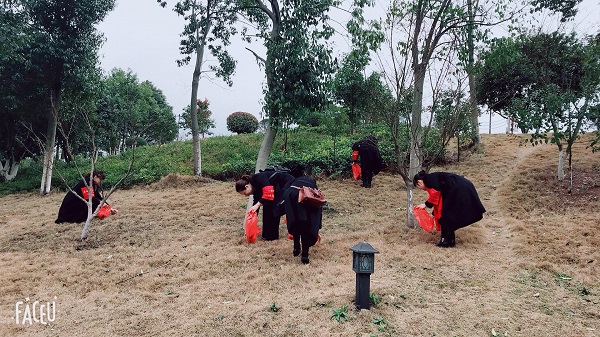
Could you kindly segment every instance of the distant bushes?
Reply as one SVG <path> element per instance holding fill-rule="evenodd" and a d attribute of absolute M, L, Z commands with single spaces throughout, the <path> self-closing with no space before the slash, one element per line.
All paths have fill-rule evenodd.
<path fill-rule="evenodd" d="M 396 168 L 393 144 L 386 128 L 377 127 L 361 130 L 354 135 L 340 135 L 333 137 L 320 127 L 300 127 L 293 130 L 280 130 L 275 140 L 269 160 L 270 165 L 283 165 L 293 170 L 302 169 L 315 176 L 328 177 L 351 177 L 351 144 L 368 134 L 373 134 L 380 140 L 379 147 L 386 166 L 386 170 L 394 172 Z M 260 133 L 252 133 L 229 136 L 210 137 L 202 140 L 202 175 L 217 180 L 232 181 L 244 174 L 252 174 L 254 170 L 259 149 L 264 135 Z M 130 176 L 122 183 L 121 188 L 129 188 L 133 186 L 149 184 L 157 181 L 171 173 L 187 175 L 193 174 L 192 149 L 191 141 L 167 143 L 161 146 L 151 145 L 138 147 L 135 151 L 135 165 Z M 39 191 L 42 172 L 42 163 L 34 159 L 27 159 L 21 163 L 19 174 L 12 182 L 0 182 L 0 195 L 24 191 Z M 102 185 L 107 191 L 126 173 L 133 151 L 129 150 L 119 155 L 99 158 L 95 168 L 104 170 L 106 178 Z M 56 160 L 52 183 L 53 187 L 66 190 L 65 182 L 60 178 L 61 174 L 68 185 L 72 185 L 80 179 L 77 167 L 83 170 L 90 169 L 90 159 L 76 158 L 76 162 L 66 163 Z M 425 140 L 426 157 L 440 149 L 434 144 Z M 408 143 L 400 146 L 408 147 Z"/>

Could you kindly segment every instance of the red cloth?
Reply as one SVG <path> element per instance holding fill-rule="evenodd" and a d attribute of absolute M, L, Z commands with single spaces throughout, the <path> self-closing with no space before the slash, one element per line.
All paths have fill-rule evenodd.
<path fill-rule="evenodd" d="M 433 215 L 435 226 L 436 231 L 440 231 L 441 229 L 439 221 L 442 215 L 442 196 L 440 192 L 432 188 L 426 188 L 427 194 L 428 192 L 428 197 L 427 202 L 433 205 Z"/>
<path fill-rule="evenodd" d="M 266 200 L 273 201 L 274 199 L 274 186 L 270 185 L 268 186 L 264 186 L 262 189 L 262 198 Z"/>
<path fill-rule="evenodd" d="M 359 152 L 360 151 L 356 150 L 352 152 L 352 160 L 354 161 L 358 160 Z"/>
<path fill-rule="evenodd" d="M 81 191 L 84 199 L 88 200 L 89 199 L 89 195 L 88 188 L 89 187 L 85 186 L 81 188 Z M 93 188 L 89 188 L 92 190 L 92 198 L 94 198 L 94 190 Z"/>

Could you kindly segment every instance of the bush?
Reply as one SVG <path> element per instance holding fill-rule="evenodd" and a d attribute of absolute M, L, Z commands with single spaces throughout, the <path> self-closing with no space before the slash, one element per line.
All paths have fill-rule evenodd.
<path fill-rule="evenodd" d="M 259 124 L 257 118 L 253 115 L 247 112 L 235 112 L 227 117 L 227 129 L 232 132 L 237 134 L 254 133 L 258 128 Z"/>

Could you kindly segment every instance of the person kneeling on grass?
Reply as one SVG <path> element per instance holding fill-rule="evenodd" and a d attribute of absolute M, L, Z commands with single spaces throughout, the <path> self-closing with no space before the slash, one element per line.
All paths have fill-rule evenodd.
<path fill-rule="evenodd" d="M 88 211 L 88 204 L 81 199 L 88 201 L 89 199 L 89 191 L 88 186 L 90 182 L 90 172 L 84 178 L 71 188 L 72 191 L 68 191 L 63 200 L 59 210 L 58 216 L 54 223 L 79 223 L 87 221 Z M 101 183 L 105 178 L 104 172 L 100 170 L 94 170 L 92 181 L 92 212 L 94 212 L 101 202 L 103 198 L 99 190 Z M 110 207 L 107 203 L 104 204 L 110 208 L 110 214 L 114 214 L 118 213 L 118 210 Z"/>
<path fill-rule="evenodd" d="M 437 245 L 439 247 L 453 247 L 455 244 L 455 230 L 459 229 L 474 223 L 482 219 L 483 215 L 486 211 L 480 200 L 477 192 L 473 184 L 467 179 L 457 174 L 446 172 L 438 172 L 428 173 L 421 171 L 413 177 L 413 185 L 417 188 L 426 191 L 431 195 L 431 189 L 440 192 L 441 196 L 435 206 L 436 210 L 434 215 L 438 220 L 441 227 L 441 238 Z M 415 207 L 419 208 L 432 207 L 435 205 L 428 201 Z"/>

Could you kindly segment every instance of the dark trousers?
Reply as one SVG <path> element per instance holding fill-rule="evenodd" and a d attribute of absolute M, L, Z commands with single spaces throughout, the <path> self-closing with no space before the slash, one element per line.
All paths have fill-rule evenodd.
<path fill-rule="evenodd" d="M 451 229 L 443 229 L 446 227 L 442 226 L 441 231 L 441 237 L 451 244 L 454 244 L 455 242 L 455 230 Z"/>
<path fill-rule="evenodd" d="M 368 188 L 372 187 L 372 183 L 373 173 L 372 171 L 364 170 L 361 172 L 362 182 L 362 186 Z"/>
<path fill-rule="evenodd" d="M 264 204 L 262 208 L 263 208 L 263 222 L 262 235 L 263 239 L 268 240 L 275 240 L 279 239 L 279 231 L 280 217 L 274 215 L 273 210 L 273 206 Z"/>
<path fill-rule="evenodd" d="M 297 251 L 301 249 L 301 256 L 304 257 L 308 257 L 309 253 L 309 249 L 310 247 L 305 241 L 305 236 L 299 235 L 294 235 L 294 251 Z"/>

